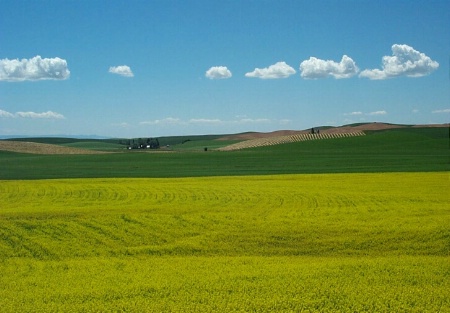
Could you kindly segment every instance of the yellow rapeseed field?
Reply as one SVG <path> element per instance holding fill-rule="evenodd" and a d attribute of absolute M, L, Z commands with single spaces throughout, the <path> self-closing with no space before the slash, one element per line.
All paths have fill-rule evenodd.
<path fill-rule="evenodd" d="M 0 312 L 317 312 L 450 312 L 450 172 L 432 173 L 329 174 L 157 179 L 69 179 L 22 181 L 0 181 Z"/>

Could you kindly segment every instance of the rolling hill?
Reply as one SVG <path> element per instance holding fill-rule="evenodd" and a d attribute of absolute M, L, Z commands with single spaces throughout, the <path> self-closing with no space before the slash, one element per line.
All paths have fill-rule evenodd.
<path fill-rule="evenodd" d="M 190 150 L 203 150 L 206 146 L 213 150 L 227 151 L 234 150 L 238 150 L 263 146 L 269 146 L 307 140 L 325 139 L 364 135 L 365 133 L 397 129 L 434 128 L 448 128 L 450 124 L 414 125 L 405 125 L 381 123 L 359 123 L 336 127 L 324 126 L 315 128 L 316 131 L 319 130 L 320 134 L 309 136 L 311 129 L 298 131 L 294 130 L 281 130 L 267 133 L 255 132 L 250 132 L 228 135 L 207 135 L 162 137 L 158 138 L 162 146 L 166 150 L 170 150 L 183 151 Z M 0 140 L 0 151 L 7 151 L 21 153 L 46 154 L 95 154 L 109 152 L 123 152 L 126 147 L 127 140 L 123 139 L 79 139 L 71 138 L 38 137 L 34 138 L 19 138 L 4 140 Z"/>

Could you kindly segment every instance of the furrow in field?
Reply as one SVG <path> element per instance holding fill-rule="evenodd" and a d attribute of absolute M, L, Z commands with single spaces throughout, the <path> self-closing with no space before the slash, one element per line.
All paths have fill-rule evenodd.
<path fill-rule="evenodd" d="M 311 140 L 331 139 L 338 138 L 358 136 L 364 135 L 364 131 L 355 131 L 357 132 L 341 133 L 332 133 L 310 134 L 301 134 L 282 136 L 262 138 L 253 139 L 240 142 L 224 147 L 217 149 L 220 151 L 230 151 L 251 148 L 269 146 L 287 143 L 304 141 Z"/>
<path fill-rule="evenodd" d="M 163 312 L 314 311 L 388 312 L 393 311 L 441 312 L 449 306 L 449 272 L 450 215 L 448 192 L 449 172 L 424 173 L 277 175 L 159 179 L 83 179 L 20 181 L 0 181 L 0 305 L 2 312 L 145 311 Z"/>
<path fill-rule="evenodd" d="M 390 174 L 294 175 L 173 179 L 111 179 L 28 181 L 2 181 L 0 187 L 0 257 L 59 258 L 74 256 L 109 256 L 146 253 L 165 254 L 222 254 L 251 253 L 262 254 L 337 253 L 343 249 L 349 253 L 358 253 L 369 247 L 368 253 L 375 253 L 389 247 L 390 251 L 402 251 L 407 246 L 415 247 L 415 251 L 432 251 L 435 255 L 445 252 L 446 225 L 450 222 L 445 205 L 449 201 L 441 189 L 449 181 L 446 173 L 394 173 Z"/>

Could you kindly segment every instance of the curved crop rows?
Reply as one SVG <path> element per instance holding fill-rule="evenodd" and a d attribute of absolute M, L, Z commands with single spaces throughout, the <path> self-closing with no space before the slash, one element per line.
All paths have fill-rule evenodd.
<path fill-rule="evenodd" d="M 343 195 L 336 198 L 329 194 L 310 194 L 305 191 L 303 182 L 289 179 L 285 181 L 276 177 L 244 177 L 236 178 L 230 177 L 193 179 L 189 178 L 179 179 L 91 179 L 87 180 L 83 179 L 40 181 L 3 181 L 0 185 L 0 214 L 20 212 L 32 213 L 79 212 L 90 211 L 94 209 L 103 211 L 116 210 L 126 211 L 132 209 L 163 210 L 167 212 L 186 210 L 195 210 L 216 208 L 220 210 L 237 210 L 241 208 L 252 208 L 256 207 L 261 210 L 266 210 L 271 207 L 281 207 L 295 204 L 307 208 L 317 207 L 319 204 L 323 206 L 340 206 L 339 203 L 350 201 Z M 285 184 L 292 184 L 288 189 Z M 296 185 L 299 189 L 292 189 Z"/>
<path fill-rule="evenodd" d="M 362 136 L 366 134 L 362 131 L 354 131 L 356 132 L 338 133 L 331 133 L 309 134 L 301 134 L 281 136 L 261 138 L 253 139 L 240 142 L 221 148 L 216 150 L 223 151 L 228 151 L 259 147 L 276 145 L 280 144 L 311 140 L 330 139 L 347 137 Z"/>
<path fill-rule="evenodd" d="M 448 179 L 446 173 L 401 173 L 397 174 L 353 174 L 293 175 L 168 179 L 83 179 L 28 181 L 1 181 L 0 192 L 0 259 L 9 256 L 38 256 L 43 258 L 66 257 L 73 255 L 91 255 L 92 250 L 86 250 L 84 246 L 101 242 L 97 252 L 104 255 L 129 253 L 136 254 L 152 251 L 164 254 L 186 240 L 202 254 L 216 253 L 230 255 L 243 250 L 255 254 L 287 254 L 310 253 L 317 249 L 326 253 L 342 253 L 348 248 L 358 255 L 359 247 L 370 238 L 372 248 L 362 253 L 379 253 L 392 239 L 393 251 L 401 251 L 402 242 L 394 238 L 400 229 L 396 217 L 402 214 L 409 216 L 442 210 L 448 200 L 441 188 Z M 424 223 L 413 218 L 402 226 L 405 232 Z M 421 227 L 422 235 L 405 239 L 413 243 L 426 237 L 431 228 Z M 350 240 L 348 247 L 334 246 L 332 239 Z M 320 231 L 320 235 L 315 235 L 308 239 L 311 231 Z M 442 247 L 435 245 L 435 253 L 442 253 Z M 152 242 L 164 242 L 160 246 Z M 255 234 L 260 239 L 250 238 Z"/>
<path fill-rule="evenodd" d="M 19 181 L 0 181 L 0 300 L 1 312 L 245 312 L 391 312 L 414 311 L 447 312 L 450 305 L 450 264 L 449 260 L 450 216 L 448 192 L 448 172 L 430 173 L 335 174 L 151 179 L 74 179 Z"/>

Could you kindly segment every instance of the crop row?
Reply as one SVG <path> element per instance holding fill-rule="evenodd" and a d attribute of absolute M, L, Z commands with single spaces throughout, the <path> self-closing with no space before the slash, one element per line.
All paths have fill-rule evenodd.
<path fill-rule="evenodd" d="M 370 174 L 299 175 L 166 179 L 90 179 L 31 181 L 3 181 L 0 185 L 0 260 L 12 257 L 28 257 L 42 259 L 54 259 L 101 255 L 106 256 L 151 254 L 162 255 L 242 255 L 337 255 L 422 254 L 447 255 L 445 239 L 449 231 L 446 227 L 449 223 L 448 197 L 441 187 L 449 183 L 446 173 L 399 173 L 395 174 Z"/>
<path fill-rule="evenodd" d="M 276 145 L 280 144 L 296 142 L 312 140 L 330 139 L 339 138 L 359 136 L 365 135 L 364 131 L 354 131 L 356 132 L 340 133 L 331 133 L 309 134 L 301 134 L 281 136 L 261 138 L 248 140 L 240 142 L 218 149 L 218 150 L 223 151 L 228 151 L 259 147 Z"/>
<path fill-rule="evenodd" d="M 0 306 L 2 312 L 270 312 L 447 312 L 450 305 L 450 209 L 448 205 L 448 172 L 433 173 L 334 174 L 156 179 L 76 179 L 17 181 L 0 181 Z"/>

